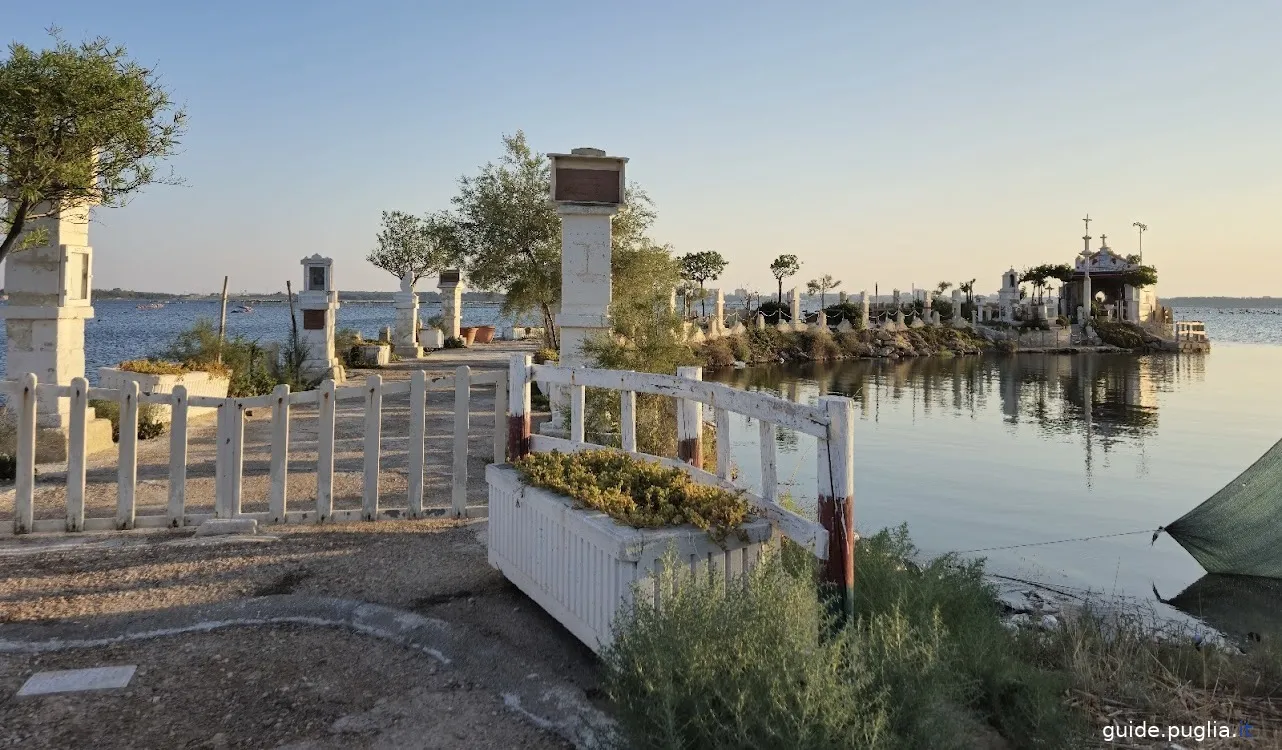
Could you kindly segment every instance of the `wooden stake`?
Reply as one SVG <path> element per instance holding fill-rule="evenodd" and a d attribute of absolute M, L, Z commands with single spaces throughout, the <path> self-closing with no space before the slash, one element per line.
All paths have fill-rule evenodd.
<path fill-rule="evenodd" d="M 221 364 L 222 360 L 222 351 L 225 333 L 227 309 L 227 294 L 229 277 L 225 275 L 221 296 L 221 308 L 219 324 L 219 331 L 217 361 Z"/>

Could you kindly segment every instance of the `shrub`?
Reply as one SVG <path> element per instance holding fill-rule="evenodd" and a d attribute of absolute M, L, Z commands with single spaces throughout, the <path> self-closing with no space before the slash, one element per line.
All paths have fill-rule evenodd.
<path fill-rule="evenodd" d="M 340 328 L 335 330 L 335 351 L 343 360 L 346 367 L 354 368 L 359 366 L 359 358 L 358 348 L 363 342 L 363 335 L 355 329 L 349 328 Z"/>
<path fill-rule="evenodd" d="M 1121 348 L 1136 349 L 1144 347 L 1145 343 L 1143 332 L 1138 326 L 1124 322 L 1097 320 L 1092 323 L 1097 334 L 1104 343 Z"/>
<path fill-rule="evenodd" d="M 444 341 L 444 348 L 448 349 L 465 348 L 466 344 L 465 340 L 459 337 L 447 337 Z"/>
<path fill-rule="evenodd" d="M 825 329 L 812 330 L 808 329 L 798 333 L 798 342 L 802 351 L 812 360 L 828 360 L 840 357 L 841 351 L 831 333 Z"/>
<path fill-rule="evenodd" d="M 606 691 L 627 740 L 638 748 L 737 748 L 741 747 L 876 748 L 1070 747 L 1082 724 L 1059 699 L 1065 682 L 1020 658 L 1019 639 L 1003 629 L 990 587 L 983 583 L 981 566 L 945 557 L 922 570 L 904 564 L 904 556 L 915 553 L 902 529 L 860 542 L 856 598 L 857 621 L 841 628 L 830 619 L 812 576 L 813 564 L 790 574 L 785 561 L 772 555 L 734 586 L 712 577 L 694 577 L 674 559 L 664 567 L 662 591 L 675 591 L 656 608 L 651 598 L 638 597 L 630 616 L 617 620 L 615 640 L 605 653 Z M 1010 743 L 992 737 L 996 728 Z"/>
<path fill-rule="evenodd" d="M 702 356 L 705 366 L 711 368 L 721 368 L 731 366 L 737 358 L 730 338 L 724 337 L 706 341 L 698 347 L 698 352 Z"/>
<path fill-rule="evenodd" d="M 545 364 L 549 362 L 559 362 L 559 352 L 551 348 L 542 348 L 535 353 L 532 359 L 535 364 Z"/>
<path fill-rule="evenodd" d="M 531 453 L 513 463 L 528 483 L 569 497 L 577 506 L 602 511 L 617 521 L 636 528 L 657 528 L 690 524 L 706 531 L 715 539 L 722 539 L 747 519 L 748 505 L 741 494 L 719 488 L 695 483 L 685 472 L 612 450 L 599 450 L 574 453 Z"/>
<path fill-rule="evenodd" d="M 758 309 L 753 312 L 753 318 L 758 313 L 763 314 L 768 325 L 774 325 L 781 321 L 791 322 L 791 314 L 789 304 L 781 304 L 775 301 L 769 301 L 760 305 Z"/>
<path fill-rule="evenodd" d="M 140 403 L 139 408 L 137 438 L 141 440 L 150 440 L 165 434 L 167 430 L 167 425 L 159 420 L 157 415 L 161 407 L 150 403 Z M 89 405 L 99 418 L 107 419 L 112 427 L 112 436 L 113 442 L 119 442 L 120 436 L 120 417 L 119 402 L 111 400 L 94 399 L 89 401 Z"/>
<path fill-rule="evenodd" d="M 0 481 L 11 482 L 15 480 L 16 476 L 16 456 L 10 453 L 4 452 L 0 452 Z"/>

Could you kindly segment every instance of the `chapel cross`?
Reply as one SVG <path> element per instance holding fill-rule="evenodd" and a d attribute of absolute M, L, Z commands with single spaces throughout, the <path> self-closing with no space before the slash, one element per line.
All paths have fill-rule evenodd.
<path fill-rule="evenodd" d="M 1101 247 L 1103 248 L 1107 248 L 1106 241 L 1107 234 L 1101 234 Z"/>
<path fill-rule="evenodd" d="M 1083 220 L 1085 224 L 1085 233 L 1089 236 L 1089 225 L 1091 221 L 1088 213 Z"/>

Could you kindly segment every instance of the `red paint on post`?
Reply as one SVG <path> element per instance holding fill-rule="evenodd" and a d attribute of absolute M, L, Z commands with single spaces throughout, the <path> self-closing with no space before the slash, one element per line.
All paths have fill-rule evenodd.
<path fill-rule="evenodd" d="M 698 437 L 679 440 L 678 445 L 678 458 L 682 461 L 695 467 L 696 468 L 703 469 L 702 442 Z"/>
<path fill-rule="evenodd" d="M 530 415 L 527 413 L 508 416 L 508 461 L 512 462 L 530 453 L 530 444 L 531 426 Z"/>

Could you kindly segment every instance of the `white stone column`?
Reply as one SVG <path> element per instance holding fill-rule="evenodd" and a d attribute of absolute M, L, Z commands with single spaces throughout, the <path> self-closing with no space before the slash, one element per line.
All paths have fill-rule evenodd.
<path fill-rule="evenodd" d="M 91 303 L 92 281 L 92 249 L 88 244 L 89 205 L 67 206 L 51 217 L 30 222 L 30 231 L 45 230 L 48 240 L 42 245 L 11 253 L 6 259 L 5 286 L 8 304 L 0 307 L 0 315 L 5 318 L 7 338 L 6 380 L 17 380 L 27 373 L 35 373 L 38 384 L 69 385 L 73 378 L 85 377 L 84 321 L 95 316 Z M 37 406 L 37 463 L 66 461 L 68 427 L 70 423 L 70 399 L 39 398 Z M 107 420 L 91 419 L 87 425 L 86 444 L 90 453 L 112 448 L 111 427 Z M 36 206 L 35 211 L 43 213 L 48 207 Z"/>
<path fill-rule="evenodd" d="M 402 278 L 400 291 L 393 294 L 393 303 L 395 311 L 393 340 L 393 353 L 405 359 L 417 359 L 422 357 L 422 349 L 418 343 L 419 309 L 419 301 L 415 286 L 416 281 L 409 272 Z"/>
<path fill-rule="evenodd" d="M 723 290 L 720 287 L 712 290 L 714 297 L 714 317 L 710 329 L 717 332 L 722 332 L 725 328 L 725 323 L 724 312 L 725 302 Z"/>
<path fill-rule="evenodd" d="M 870 327 L 870 300 L 865 290 L 860 292 L 860 305 L 862 322 L 864 328 Z"/>
<path fill-rule="evenodd" d="M 304 270 L 303 290 L 298 295 L 298 302 L 302 317 L 299 337 L 308 349 L 308 358 L 302 368 L 312 377 L 329 378 L 341 383 L 345 381 L 345 368 L 335 352 L 335 333 L 339 306 L 338 295 L 333 283 L 332 272 L 333 260 L 316 255 L 301 260 Z"/>
<path fill-rule="evenodd" d="M 790 320 L 794 325 L 801 322 L 801 299 L 799 289 L 795 287 L 789 291 L 790 316 Z"/>
<path fill-rule="evenodd" d="M 461 273 L 457 268 L 441 272 L 438 283 L 445 338 L 459 338 L 461 328 L 462 296 L 465 286 L 461 279 Z"/>
<path fill-rule="evenodd" d="M 957 319 L 962 319 L 962 305 L 963 307 L 962 292 L 959 290 L 953 290 L 952 292 L 951 299 L 953 307 L 953 317 Z"/>
<path fill-rule="evenodd" d="M 1088 272 L 1083 276 L 1082 289 L 1082 302 L 1081 306 L 1082 310 L 1079 314 L 1079 323 L 1086 323 L 1092 318 L 1092 302 L 1093 292 L 1091 286 L 1091 279 Z"/>

